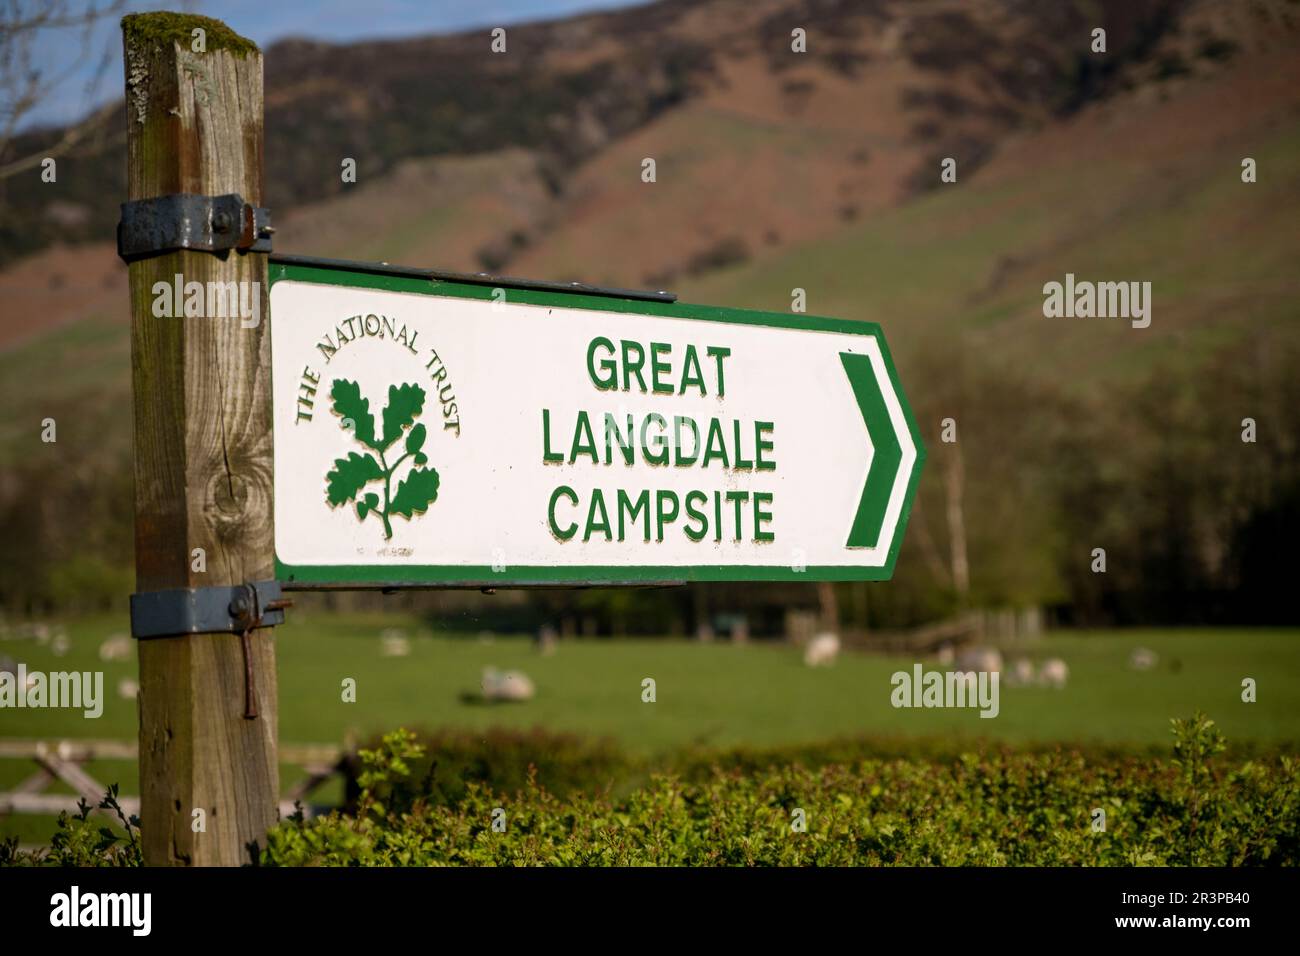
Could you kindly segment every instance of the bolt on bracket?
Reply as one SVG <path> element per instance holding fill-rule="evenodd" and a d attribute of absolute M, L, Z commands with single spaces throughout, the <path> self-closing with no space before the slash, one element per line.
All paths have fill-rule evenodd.
<path fill-rule="evenodd" d="M 123 203 L 117 232 L 118 254 L 125 261 L 129 262 L 178 250 L 192 250 L 219 253 L 231 250 L 270 253 L 272 249 L 269 208 L 249 205 L 239 194 L 211 195 L 177 193 Z"/>
<path fill-rule="evenodd" d="M 284 624 L 284 609 L 292 603 L 282 597 L 280 582 L 272 580 L 239 585 L 172 589 L 132 594 L 130 599 L 131 631 L 136 640 L 208 633 L 243 633 L 252 628 Z"/>

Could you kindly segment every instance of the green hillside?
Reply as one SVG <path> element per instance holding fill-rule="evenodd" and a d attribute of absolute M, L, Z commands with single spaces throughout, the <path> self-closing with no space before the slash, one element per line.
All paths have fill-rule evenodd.
<path fill-rule="evenodd" d="M 1292 118 L 1248 145 L 1263 174 L 1255 184 L 1241 183 L 1239 142 L 1156 167 L 1131 152 L 1061 157 L 1061 162 L 1023 170 L 1021 175 L 940 186 L 922 198 L 761 263 L 733 268 L 689 283 L 688 298 L 745 307 L 789 310 L 793 287 L 807 289 L 809 312 L 881 322 L 905 368 L 941 341 L 983 361 L 1014 368 L 1065 389 L 1091 392 L 1148 373 L 1165 362 L 1188 371 L 1224 347 L 1266 336 L 1300 343 L 1300 298 L 1296 297 L 1300 236 L 1294 222 L 1300 203 L 1300 120 Z M 1062 280 L 1068 271 L 1080 278 L 1151 281 L 1155 307 L 1151 327 L 1137 330 L 1122 320 L 1043 318 L 1043 283 Z"/>
<path fill-rule="evenodd" d="M 506 267 L 545 262 L 539 278 L 637 279 L 649 265 L 637 250 L 736 241 L 747 250 L 737 265 L 710 262 L 678 273 L 672 287 L 684 300 L 785 311 L 795 288 L 806 290 L 808 312 L 879 322 L 889 339 L 930 453 L 894 581 L 887 588 L 841 588 L 854 626 L 902 626 L 945 616 L 963 606 L 1059 606 L 1069 619 L 1099 623 L 1293 622 L 1277 556 L 1300 534 L 1300 375 L 1300 310 L 1295 265 L 1300 259 L 1300 82 L 1295 57 L 1260 55 L 1216 75 L 1136 88 L 1011 135 L 978 163 L 959 162 L 957 183 L 940 183 L 937 160 L 902 172 L 920 153 L 810 170 L 786 122 L 701 120 L 745 113 L 743 101 L 652 122 L 576 169 L 574 190 L 551 197 L 527 153 L 413 164 L 353 195 L 296 211 L 276 243 L 284 251 L 358 255 L 423 266 L 445 249 L 476 257 L 502 232 L 523 236 Z M 0 462 L 7 494 L 1 495 L 0 600 L 20 613 L 120 601 L 131 559 L 129 338 L 116 295 L 106 291 L 91 316 L 0 351 Z M 1081 280 L 1151 282 L 1152 325 L 1136 330 L 1124 319 L 1044 318 L 1042 286 L 1069 273 Z M 797 215 L 801 196 L 834 211 L 834 192 L 846 183 L 866 196 L 873 176 L 910 181 L 920 193 L 865 204 L 853 215 L 768 241 L 770 223 Z M 744 156 L 774 173 L 744 180 L 758 214 L 737 219 L 735 190 L 716 203 L 730 172 L 745 176 Z M 658 150 L 664 183 L 640 184 L 637 157 Z M 42 420 L 58 421 L 58 444 L 39 442 Z M 1242 157 L 1256 161 L 1257 182 L 1242 182 Z M 719 163 L 675 162 L 681 150 Z M 1105 577 L 1092 568 L 1097 548 L 1106 552 Z M 1254 443 L 1241 441 L 1246 418 L 1259 433 Z M 811 181 L 840 184 L 819 199 Z M 956 442 L 941 441 L 942 423 L 950 418 Z"/>

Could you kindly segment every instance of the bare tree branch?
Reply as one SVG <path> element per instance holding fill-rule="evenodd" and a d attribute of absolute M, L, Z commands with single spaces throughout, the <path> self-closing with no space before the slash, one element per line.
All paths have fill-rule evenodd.
<path fill-rule="evenodd" d="M 0 166 L 0 181 L 41 165 L 43 159 L 64 155 L 86 139 L 103 133 L 109 119 L 123 108 L 121 102 L 112 102 L 78 124 L 65 130 L 59 141 L 39 151 Z M 124 138 L 124 133 L 120 132 L 108 138 L 101 138 L 97 146 L 101 148 L 115 144 Z"/>
<path fill-rule="evenodd" d="M 125 0 L 112 0 L 104 3 L 90 0 L 76 10 L 65 0 L 7 0 L 0 5 L 0 158 L 5 156 L 20 127 L 57 87 L 81 70 L 93 54 L 95 26 L 106 18 L 118 16 L 125 7 Z M 106 141 L 93 138 L 102 133 L 118 107 L 113 104 L 96 110 L 84 119 L 66 129 L 58 142 L 33 154 L 12 159 L 0 166 L 0 181 L 40 165 L 42 159 L 62 155 L 89 141 L 102 148 Z M 66 46 L 70 52 L 52 67 L 36 63 L 34 52 L 38 33 L 49 30 L 66 31 L 76 34 L 74 41 Z M 96 67 L 86 84 L 87 100 L 95 93 L 103 76 L 113 61 L 107 48 L 98 55 Z"/>

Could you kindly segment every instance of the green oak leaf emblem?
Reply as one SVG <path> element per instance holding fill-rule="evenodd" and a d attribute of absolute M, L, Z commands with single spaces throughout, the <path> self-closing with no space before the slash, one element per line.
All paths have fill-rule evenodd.
<path fill-rule="evenodd" d="M 386 541 L 392 537 L 391 516 L 399 515 L 408 520 L 427 511 L 437 498 L 440 477 L 436 469 L 427 466 L 428 459 L 423 449 L 427 436 L 425 424 L 414 421 L 422 412 L 426 395 L 420 385 L 408 384 L 389 386 L 388 402 L 381 415 L 382 433 L 376 436 L 376 419 L 357 383 L 346 379 L 335 379 L 330 392 L 335 413 L 340 416 L 342 426 L 367 452 L 350 451 L 345 458 L 336 459 L 326 478 L 326 500 L 333 508 L 353 501 L 360 521 L 374 514 L 382 521 Z M 398 470 L 410 458 L 410 463 L 403 478 L 394 483 Z M 382 501 L 378 490 L 365 490 L 373 482 L 382 482 Z M 393 445 L 402 439 L 400 457 Z"/>

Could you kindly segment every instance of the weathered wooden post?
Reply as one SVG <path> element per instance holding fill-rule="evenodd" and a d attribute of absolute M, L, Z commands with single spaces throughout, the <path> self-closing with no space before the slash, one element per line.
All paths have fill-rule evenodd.
<path fill-rule="evenodd" d="M 215 19 L 154 12 L 123 18 L 128 133 L 128 198 L 119 232 L 119 250 L 130 263 L 135 470 L 137 595 L 132 599 L 132 625 L 139 642 L 141 818 L 145 862 L 154 865 L 232 865 L 249 861 L 248 847 L 276 821 L 278 800 L 276 663 L 270 627 L 256 625 L 282 620 L 274 583 L 272 429 L 266 283 L 268 231 L 263 201 L 263 62 L 258 48 Z"/>

